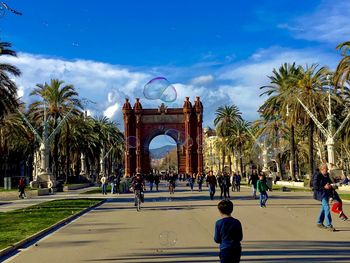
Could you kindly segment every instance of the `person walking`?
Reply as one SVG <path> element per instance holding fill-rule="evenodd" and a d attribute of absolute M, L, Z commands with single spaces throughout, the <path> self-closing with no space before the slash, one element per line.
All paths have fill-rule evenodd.
<path fill-rule="evenodd" d="M 235 192 L 236 188 L 235 187 L 236 173 L 234 172 L 231 176 L 231 180 L 230 180 L 232 187 L 232 192 Z"/>
<path fill-rule="evenodd" d="M 236 187 L 237 192 L 240 192 L 241 176 L 239 172 L 238 172 L 235 177 L 235 181 L 234 183 Z"/>
<path fill-rule="evenodd" d="M 243 238 L 243 232 L 241 222 L 237 219 L 232 217 L 233 207 L 233 203 L 229 200 L 223 200 L 219 202 L 218 207 L 219 212 L 222 218 L 218 220 L 215 225 L 214 240 L 216 243 L 220 244 L 220 250 L 219 257 L 221 263 L 239 263 L 240 261 L 242 249 L 241 246 L 241 242 Z"/>
<path fill-rule="evenodd" d="M 154 177 L 154 182 L 156 186 L 156 191 L 158 192 L 159 191 L 158 186 L 159 188 L 160 178 L 159 174 L 156 174 Z"/>
<path fill-rule="evenodd" d="M 25 181 L 23 177 L 22 176 L 19 180 L 18 186 L 19 192 L 19 198 L 24 199 L 25 195 L 26 197 L 25 192 Z"/>
<path fill-rule="evenodd" d="M 114 179 L 115 188 L 115 192 L 118 196 L 120 193 L 120 177 L 118 174 Z"/>
<path fill-rule="evenodd" d="M 188 181 L 191 191 L 192 193 L 193 191 L 195 180 L 195 174 L 191 175 L 190 174 Z"/>
<path fill-rule="evenodd" d="M 154 181 L 154 176 L 152 172 L 151 174 L 150 172 L 149 177 L 150 190 L 152 193 L 153 189 Z"/>
<path fill-rule="evenodd" d="M 107 186 L 107 180 L 105 176 L 106 175 L 102 175 L 101 180 L 100 178 L 101 183 L 102 193 L 103 195 L 107 195 L 107 188 L 106 190 Z"/>
<path fill-rule="evenodd" d="M 249 178 L 248 184 L 251 184 L 252 186 L 253 198 L 256 199 L 257 183 L 257 182 L 259 179 L 257 171 L 255 168 L 253 168 L 252 173 Z"/>
<path fill-rule="evenodd" d="M 266 177 L 264 173 L 262 172 L 261 171 L 259 175 L 259 179 L 257 182 L 257 190 L 259 191 L 260 195 L 260 208 L 266 208 L 266 204 L 268 197 L 267 191 L 269 188 L 266 183 Z"/>
<path fill-rule="evenodd" d="M 217 181 L 220 188 L 220 198 L 221 200 L 224 193 L 223 184 L 223 176 L 222 174 L 218 174 Z"/>
<path fill-rule="evenodd" d="M 217 186 L 217 182 L 216 178 L 213 174 L 213 171 L 209 171 L 206 181 L 208 185 L 209 188 L 210 198 L 212 201 L 214 198 L 215 193 L 215 189 Z"/>
<path fill-rule="evenodd" d="M 115 194 L 115 188 L 114 177 L 112 177 L 110 181 L 111 189 L 111 194 Z"/>
<path fill-rule="evenodd" d="M 197 178 L 198 186 L 198 191 L 201 192 L 202 190 L 202 186 L 204 178 L 204 175 L 200 173 L 199 173 Z"/>
<path fill-rule="evenodd" d="M 314 199 L 321 202 L 321 210 L 319 215 L 317 219 L 317 227 L 326 229 L 333 232 L 336 231 L 332 224 L 332 219 L 330 211 L 329 203 L 329 199 L 331 195 L 332 191 L 332 185 L 331 187 L 332 182 L 329 175 L 328 170 L 327 164 L 323 163 L 320 167 L 320 171 L 315 173 L 313 177 L 313 191 L 314 191 L 313 195 Z M 322 223 L 326 220 L 326 226 Z"/>
<path fill-rule="evenodd" d="M 227 197 L 229 200 L 230 196 L 230 190 L 229 192 L 231 184 L 230 183 L 230 176 L 226 173 L 224 173 L 222 184 L 224 195 L 225 200 Z"/>

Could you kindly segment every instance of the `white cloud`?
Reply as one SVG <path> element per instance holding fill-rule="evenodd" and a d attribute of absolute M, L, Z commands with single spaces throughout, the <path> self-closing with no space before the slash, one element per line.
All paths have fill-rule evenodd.
<path fill-rule="evenodd" d="M 218 106 L 233 103 L 238 105 L 243 114 L 249 121 L 258 117 L 256 112 L 259 106 L 263 102 L 264 98 L 259 97 L 260 93 L 259 87 L 268 83 L 267 75 L 270 75 L 273 69 L 278 67 L 285 62 L 295 62 L 302 65 L 314 63 L 327 64 L 334 68 L 337 60 L 337 54 L 330 55 L 315 49 L 296 50 L 277 47 L 256 51 L 248 60 L 213 68 L 209 67 L 200 67 L 196 64 L 186 68 L 174 68 L 167 67 L 163 69 L 145 68 L 131 69 L 130 67 L 85 60 L 70 61 L 57 58 L 49 58 L 30 54 L 20 53 L 18 58 L 3 58 L 7 61 L 17 66 L 22 70 L 23 75 L 15 80 L 19 87 L 19 94 L 27 104 L 34 100 L 29 94 L 36 84 L 47 82 L 54 77 L 62 79 L 67 83 L 72 84 L 76 87 L 81 98 L 85 98 L 85 105 L 89 115 L 95 116 L 102 114 L 123 124 L 121 109 L 126 97 L 130 98 L 130 102 L 133 106 L 136 97 L 140 97 L 143 108 L 157 108 L 163 101 L 159 100 L 148 100 L 144 98 L 143 91 L 144 84 L 157 75 L 166 75 L 168 79 L 179 80 L 173 84 L 178 95 L 174 102 L 166 103 L 168 107 L 182 107 L 185 97 L 189 97 L 193 103 L 199 95 L 204 105 L 204 126 L 212 125 L 216 110 Z"/>
<path fill-rule="evenodd" d="M 316 10 L 315 12 L 296 19 L 294 23 L 280 24 L 279 28 L 285 28 L 292 32 L 295 37 L 301 39 L 312 40 L 329 43 L 336 45 L 342 42 L 349 40 L 350 32 L 350 20 L 349 16 L 350 12 L 350 1 L 338 0 L 324 0 Z"/>
<path fill-rule="evenodd" d="M 203 75 L 192 79 L 191 82 L 192 84 L 197 85 L 202 85 L 210 83 L 214 80 L 214 77 L 211 75 Z"/>
<path fill-rule="evenodd" d="M 73 84 L 79 93 L 80 97 L 96 103 L 86 103 L 85 107 L 88 108 L 91 114 L 101 114 L 106 111 L 106 116 L 114 116 L 119 108 L 116 109 L 115 103 L 123 101 L 125 97 L 135 98 L 142 94 L 143 85 L 150 79 L 150 75 L 146 72 L 139 72 L 122 66 L 86 60 L 77 60 L 71 61 L 58 58 L 53 58 L 25 53 L 19 53 L 17 58 L 13 57 L 3 57 L 4 61 L 15 65 L 21 69 L 22 75 L 18 78 L 16 78 L 16 82 L 19 87 L 18 95 L 23 96 L 23 100 L 29 104 L 35 99 L 29 96 L 30 92 L 35 88 L 36 84 L 41 83 L 49 82 L 51 78 L 58 78 L 65 81 L 68 84 Z M 120 115 L 119 120 L 122 120 Z"/>
<path fill-rule="evenodd" d="M 108 107 L 103 113 L 103 115 L 107 117 L 108 118 L 112 119 L 115 115 L 117 112 L 119 108 L 119 105 L 118 104 L 114 104 L 114 105 Z"/>
<path fill-rule="evenodd" d="M 325 63 L 332 68 L 335 68 L 337 61 L 337 54 L 331 55 L 323 53 L 315 49 L 308 49 L 298 50 L 286 49 L 278 47 L 272 47 L 269 49 L 261 50 L 251 56 L 251 59 L 241 64 L 235 64 L 223 69 L 218 78 L 220 80 L 228 80 L 232 83 L 228 85 L 224 85 L 220 87 L 221 93 L 226 93 L 230 98 L 232 103 L 238 105 L 243 114 L 248 120 L 252 120 L 258 117 L 257 111 L 259 107 L 263 102 L 265 98 L 260 97 L 261 91 L 259 87 L 268 84 L 268 80 L 267 76 L 271 75 L 273 68 L 278 68 L 285 62 L 290 63 L 294 62 L 299 65 L 305 66 L 306 64 L 319 63 L 322 67 Z"/>

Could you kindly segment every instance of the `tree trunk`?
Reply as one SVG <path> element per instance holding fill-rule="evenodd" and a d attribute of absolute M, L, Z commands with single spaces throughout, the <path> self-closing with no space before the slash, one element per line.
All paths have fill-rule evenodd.
<path fill-rule="evenodd" d="M 69 172 L 70 162 L 70 151 L 69 136 L 70 130 L 68 122 L 67 121 L 66 127 L 67 125 L 66 138 L 66 178 L 65 180 L 67 184 L 68 181 Z"/>
<path fill-rule="evenodd" d="M 295 146 L 294 133 L 295 133 L 294 129 L 294 125 L 292 125 L 291 128 L 291 136 L 290 140 L 291 148 L 290 158 L 291 164 L 290 166 L 292 179 L 295 181 L 296 180 L 295 165 Z"/>
<path fill-rule="evenodd" d="M 228 155 L 229 161 L 229 172 L 232 173 L 232 165 L 231 154 Z"/>
<path fill-rule="evenodd" d="M 280 179 L 283 180 L 283 176 L 282 163 L 281 153 L 278 153 L 277 158 L 277 163 L 278 161 L 277 165 L 279 166 L 280 174 Z"/>
<path fill-rule="evenodd" d="M 225 149 L 223 149 L 222 152 L 222 173 L 225 169 Z"/>
<path fill-rule="evenodd" d="M 314 139 L 313 141 L 314 123 L 313 121 L 310 117 L 309 122 L 309 133 L 308 137 L 309 143 L 309 174 L 310 182 L 312 181 L 312 177 L 314 172 L 314 156 L 313 145 Z"/>
<path fill-rule="evenodd" d="M 59 137 L 59 133 L 57 133 L 54 138 L 54 142 L 53 157 L 53 168 L 54 166 L 53 174 L 55 179 L 57 179 L 58 175 L 58 151 Z M 58 125 L 58 117 L 56 114 L 54 122 L 53 130 L 54 132 Z"/>
<path fill-rule="evenodd" d="M 244 173 L 243 168 L 243 161 L 242 150 L 242 146 L 240 143 L 239 148 L 240 162 L 240 168 L 241 176 L 243 176 L 243 171 Z"/>

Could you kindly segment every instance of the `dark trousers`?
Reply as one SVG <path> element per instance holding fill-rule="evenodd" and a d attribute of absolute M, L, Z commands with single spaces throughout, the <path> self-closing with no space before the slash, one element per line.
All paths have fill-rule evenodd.
<path fill-rule="evenodd" d="M 241 254 L 241 248 L 231 248 L 229 249 L 221 250 L 219 255 L 221 263 L 238 263 L 240 262 Z"/>
<path fill-rule="evenodd" d="M 223 187 L 224 195 L 225 200 L 226 198 L 230 198 L 229 189 L 229 187 L 225 186 Z"/>
<path fill-rule="evenodd" d="M 220 186 L 220 198 L 221 200 L 224 193 L 224 189 L 223 186 Z"/>
<path fill-rule="evenodd" d="M 238 192 L 240 192 L 240 183 L 236 184 L 237 193 Z"/>

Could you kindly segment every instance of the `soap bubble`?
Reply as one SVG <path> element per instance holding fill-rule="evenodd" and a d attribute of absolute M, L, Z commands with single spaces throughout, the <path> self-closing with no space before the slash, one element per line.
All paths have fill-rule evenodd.
<path fill-rule="evenodd" d="M 6 16 L 5 15 L 6 11 L 4 7 L 4 6 L 1 5 L 0 8 L 0 17 Z"/>
<path fill-rule="evenodd" d="M 164 231 L 160 233 L 159 238 L 160 244 L 163 246 L 175 246 L 177 242 L 177 237 L 175 232 L 171 231 Z"/>
<path fill-rule="evenodd" d="M 177 93 L 175 87 L 172 85 L 171 85 L 167 87 L 164 91 L 160 98 L 162 101 L 167 102 L 173 102 L 175 101 L 177 97 Z"/>
<path fill-rule="evenodd" d="M 126 138 L 126 144 L 128 147 L 129 148 L 136 148 L 137 140 L 138 139 L 134 136 L 130 136 Z"/>
<path fill-rule="evenodd" d="M 175 88 L 174 87 L 166 78 L 162 77 L 156 77 L 149 81 L 144 87 L 143 93 L 145 97 L 146 98 L 152 100 L 160 99 L 164 101 L 165 102 L 171 102 L 175 101 L 177 97 L 177 93 Z"/>
<path fill-rule="evenodd" d="M 177 129 L 169 129 L 165 131 L 165 135 L 167 135 L 174 139 L 177 143 L 178 145 L 182 146 L 184 145 L 185 147 L 188 143 L 189 148 L 190 147 L 193 145 L 193 141 L 191 137 L 187 137 L 186 139 L 186 136 L 184 132 L 176 130 Z M 172 142 L 173 144 L 173 141 Z"/>

